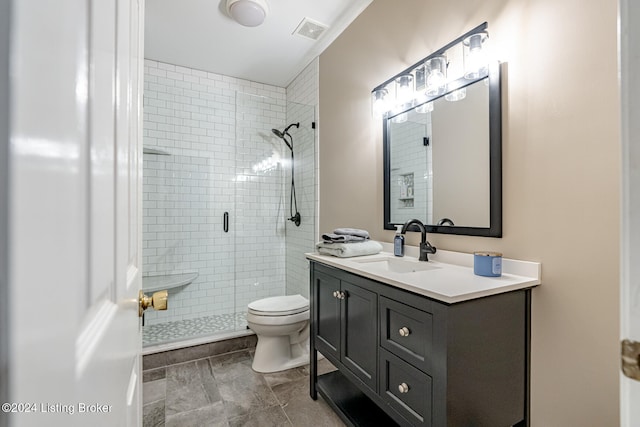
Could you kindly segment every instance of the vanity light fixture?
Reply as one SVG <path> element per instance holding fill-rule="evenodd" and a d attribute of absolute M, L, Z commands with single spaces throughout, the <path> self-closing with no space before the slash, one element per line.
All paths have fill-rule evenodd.
<path fill-rule="evenodd" d="M 447 63 L 446 56 L 440 55 L 427 60 L 425 64 L 427 74 L 426 85 L 427 88 L 426 93 L 427 96 L 436 96 L 444 94 L 446 91 Z"/>
<path fill-rule="evenodd" d="M 426 113 L 434 110 L 431 102 L 443 96 L 449 101 L 458 101 L 466 98 L 466 87 L 489 76 L 489 67 L 485 47 L 483 46 L 488 38 L 488 23 L 484 23 L 469 31 L 398 74 L 379 85 L 372 90 L 372 112 L 374 117 L 379 118 L 383 117 L 392 118 L 395 123 L 404 118 L 401 114 L 417 105 L 416 112 Z M 394 100 L 389 99 L 389 89 L 395 90 L 396 95 Z"/>
<path fill-rule="evenodd" d="M 465 78 L 470 79 L 477 79 L 481 74 L 486 73 L 487 62 L 485 52 L 483 48 L 483 44 L 488 37 L 488 33 L 485 31 L 471 35 L 463 40 L 464 52 Z"/>
<path fill-rule="evenodd" d="M 389 110 L 388 101 L 388 91 L 385 87 L 372 91 L 372 113 L 374 117 L 380 118 Z"/>
<path fill-rule="evenodd" d="M 424 114 L 432 112 L 434 110 L 434 106 L 433 102 L 427 102 L 415 108 L 416 113 Z"/>
<path fill-rule="evenodd" d="M 414 89 L 414 78 L 412 74 L 406 73 L 407 74 L 402 74 L 395 79 L 396 87 L 396 103 L 398 106 L 402 106 L 411 101 L 415 98 Z"/>
<path fill-rule="evenodd" d="M 445 100 L 453 102 L 463 100 L 466 96 L 466 88 L 462 88 L 460 89 L 454 90 L 450 92 L 445 95 Z"/>
<path fill-rule="evenodd" d="M 408 114 L 407 112 L 403 112 L 392 118 L 391 120 L 393 123 L 397 123 L 397 124 L 406 122 L 408 119 Z"/>
<path fill-rule="evenodd" d="M 269 9 L 265 0 L 227 0 L 226 5 L 227 12 L 235 21 L 244 26 L 251 27 L 255 27 L 261 25 L 266 18 Z"/>

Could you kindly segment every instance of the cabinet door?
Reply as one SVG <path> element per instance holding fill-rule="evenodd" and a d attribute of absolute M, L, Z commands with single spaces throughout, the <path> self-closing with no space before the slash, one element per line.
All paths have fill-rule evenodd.
<path fill-rule="evenodd" d="M 342 335 L 341 360 L 346 367 L 373 390 L 377 391 L 377 309 L 377 294 L 343 280 L 341 284 L 344 295 L 342 302 Z"/>
<path fill-rule="evenodd" d="M 315 312 L 316 336 L 316 348 L 323 354 L 328 357 L 332 357 L 339 361 L 340 353 L 340 299 L 334 296 L 334 292 L 340 291 L 340 280 L 332 276 L 327 275 L 316 270 L 314 277 L 313 289 L 316 308 Z"/>

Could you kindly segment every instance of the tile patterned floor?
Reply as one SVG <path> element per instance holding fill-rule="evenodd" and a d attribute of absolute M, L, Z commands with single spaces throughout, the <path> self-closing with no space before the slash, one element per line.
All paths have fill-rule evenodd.
<path fill-rule="evenodd" d="M 314 402 L 309 396 L 309 373 L 308 366 L 271 374 L 258 374 L 251 369 L 252 350 L 244 350 L 185 362 L 144 371 L 143 398 L 143 427 L 151 426 L 184 427 L 197 426 L 234 427 L 238 426 L 257 427 L 274 427 L 278 426 L 295 427 L 319 426 L 326 427 L 341 427 L 345 425 L 320 397 Z M 336 369 L 324 359 L 319 362 L 319 372 L 324 373 Z"/>
<path fill-rule="evenodd" d="M 228 314 L 207 316 L 198 318 L 182 320 L 150 325 L 145 325 L 143 329 L 143 346 L 169 342 L 209 335 L 213 335 L 218 332 L 223 332 L 245 330 L 247 325 L 246 318 L 246 312 L 239 312 Z"/>

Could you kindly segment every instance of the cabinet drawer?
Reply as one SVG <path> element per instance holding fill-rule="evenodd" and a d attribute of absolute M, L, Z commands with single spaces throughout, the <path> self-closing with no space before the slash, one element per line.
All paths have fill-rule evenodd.
<path fill-rule="evenodd" d="M 430 373 L 430 357 L 432 349 L 432 318 L 431 314 L 381 296 L 380 301 L 380 328 L 381 334 L 380 341 L 382 347 L 412 364 L 426 373 Z"/>
<path fill-rule="evenodd" d="M 383 399 L 412 425 L 430 427 L 432 423 L 432 381 L 431 377 L 418 370 L 399 358 L 380 348 L 380 365 L 381 369 L 380 376 L 380 394 Z"/>

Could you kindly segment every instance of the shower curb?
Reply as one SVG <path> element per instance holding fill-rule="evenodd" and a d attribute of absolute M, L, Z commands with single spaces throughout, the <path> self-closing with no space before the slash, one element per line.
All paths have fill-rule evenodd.
<path fill-rule="evenodd" d="M 143 356 L 143 371 L 164 367 L 171 365 L 209 357 L 237 351 L 255 348 L 257 342 L 257 338 L 254 334 L 245 336 L 234 338 L 203 344 L 177 349 L 150 354 Z"/>

